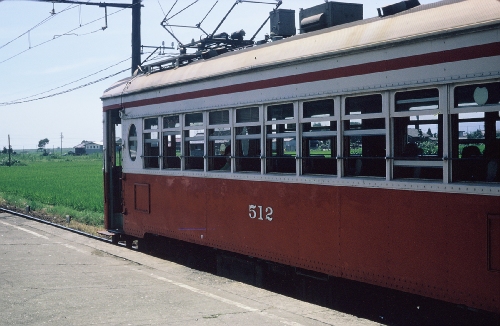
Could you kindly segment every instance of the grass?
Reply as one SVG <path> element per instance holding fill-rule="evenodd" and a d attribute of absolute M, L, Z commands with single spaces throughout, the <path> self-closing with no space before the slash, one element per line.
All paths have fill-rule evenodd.
<path fill-rule="evenodd" d="M 103 198 L 102 155 L 80 156 L 43 156 L 39 154 L 13 155 L 12 158 L 16 163 L 11 166 L 0 166 L 0 198 L 3 204 L 23 208 L 29 205 L 32 210 L 62 217 L 69 215 L 77 222 L 95 226 L 103 226 Z M 0 161 L 5 161 L 8 155 L 0 154 Z"/>

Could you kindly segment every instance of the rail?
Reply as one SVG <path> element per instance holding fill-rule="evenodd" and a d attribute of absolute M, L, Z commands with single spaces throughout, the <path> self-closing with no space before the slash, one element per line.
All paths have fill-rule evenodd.
<path fill-rule="evenodd" d="M 82 231 L 67 227 L 63 225 L 55 223 L 42 219 L 25 214 L 12 210 L 2 207 L 0 207 L 0 212 L 4 212 L 21 217 L 34 221 L 41 223 L 59 228 L 64 230 L 84 236 L 92 239 L 110 243 L 113 242 L 109 239 L 105 238 L 96 236 L 92 234 L 88 233 Z"/>

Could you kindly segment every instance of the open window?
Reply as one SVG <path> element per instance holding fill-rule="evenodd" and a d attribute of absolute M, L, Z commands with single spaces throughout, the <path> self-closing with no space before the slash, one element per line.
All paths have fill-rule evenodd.
<path fill-rule="evenodd" d="M 439 111 L 439 89 L 424 89 L 421 90 L 398 92 L 395 95 L 394 132 L 394 156 L 393 179 L 420 179 L 443 180 L 443 116 Z"/>
<path fill-rule="evenodd" d="M 451 117 L 452 151 L 452 174 L 454 182 L 500 182 L 500 173 L 499 169 L 500 159 L 500 82 L 493 83 L 465 85 L 455 87 L 453 92 L 454 104 Z"/>
<path fill-rule="evenodd" d="M 231 171 L 231 139 L 230 116 L 229 110 L 222 110 L 220 111 L 209 112 L 208 143 L 208 170 L 225 171 Z"/>
<path fill-rule="evenodd" d="M 344 152 L 343 156 L 344 162 L 344 176 L 358 176 L 385 177 L 386 138 L 385 119 L 382 112 L 382 94 L 374 94 L 365 96 L 349 97 L 345 98 L 345 112 L 343 117 L 344 131 Z"/>
<path fill-rule="evenodd" d="M 236 109 L 235 136 L 235 152 L 236 172 L 261 172 L 261 120 L 259 107 L 251 107 L 249 108 Z"/>
<path fill-rule="evenodd" d="M 179 115 L 173 115 L 169 116 L 163 117 L 163 133 L 162 131 L 163 139 L 163 169 L 181 169 L 181 132 L 180 119 Z"/>
<path fill-rule="evenodd" d="M 296 164 L 295 160 L 296 154 L 296 121 L 294 113 L 294 106 L 292 102 L 285 104 L 267 106 L 266 135 L 266 169 L 267 173 L 271 173 L 275 172 L 282 173 L 296 173 Z"/>
<path fill-rule="evenodd" d="M 332 98 L 323 100 L 304 102 L 302 106 L 302 118 L 301 122 L 302 132 L 302 174 L 316 174 L 337 175 L 337 162 L 336 158 L 337 152 L 337 123 L 334 112 L 334 102 Z"/>
<path fill-rule="evenodd" d="M 159 143 L 159 129 L 158 118 L 148 118 L 144 120 L 144 129 L 143 133 L 144 147 L 144 153 L 143 157 L 144 161 L 144 168 L 159 168 L 159 152 L 160 148 Z"/>
<path fill-rule="evenodd" d="M 184 139 L 184 146 L 185 168 L 187 170 L 204 170 L 204 118 L 203 113 L 185 114 Z"/>

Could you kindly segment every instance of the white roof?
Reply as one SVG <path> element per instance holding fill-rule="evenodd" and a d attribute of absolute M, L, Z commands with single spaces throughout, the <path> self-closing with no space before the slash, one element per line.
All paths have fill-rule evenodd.
<path fill-rule="evenodd" d="M 463 30 L 492 25 L 500 24 L 500 0 L 446 0 L 430 4 L 419 6 L 396 15 L 365 20 L 291 37 L 284 40 L 229 53 L 207 60 L 201 60 L 182 67 L 126 79 L 118 82 L 104 92 L 102 99 L 110 98 L 165 87 L 202 80 L 209 78 L 285 64 L 295 64 L 304 60 L 312 60 L 319 57 L 338 55 L 351 51 L 380 46 L 390 43 L 428 37 L 438 34 Z M 125 84 L 131 80 L 130 84 L 125 89 Z"/>

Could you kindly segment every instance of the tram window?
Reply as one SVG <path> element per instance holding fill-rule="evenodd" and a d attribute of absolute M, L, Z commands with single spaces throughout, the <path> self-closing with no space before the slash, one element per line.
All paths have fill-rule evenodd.
<path fill-rule="evenodd" d="M 261 172 L 261 135 L 262 129 L 260 125 L 260 112 L 259 107 L 251 107 L 249 108 L 236 109 L 236 124 L 238 125 L 235 129 L 235 139 L 236 139 L 234 155 L 235 155 L 235 168 L 237 172 Z M 242 127 L 241 124 L 245 124 Z"/>
<path fill-rule="evenodd" d="M 185 125 L 186 127 L 193 126 L 203 126 L 203 113 L 195 113 L 191 114 L 186 114 L 185 117 Z"/>
<path fill-rule="evenodd" d="M 261 134 L 261 126 L 236 127 L 236 146 L 235 150 L 236 162 L 236 171 L 243 172 L 261 172 L 261 160 L 260 162 L 261 148 L 260 142 Z"/>
<path fill-rule="evenodd" d="M 229 110 L 225 110 L 221 111 L 217 111 L 211 112 L 209 114 L 209 125 L 218 125 L 229 124 Z"/>
<path fill-rule="evenodd" d="M 181 135 L 180 130 L 179 115 L 163 117 L 163 169 L 180 169 L 181 165 L 180 153 L 181 149 Z"/>
<path fill-rule="evenodd" d="M 188 170 L 194 169 L 195 170 L 204 170 L 204 163 L 203 159 L 204 153 L 204 140 L 203 117 L 203 113 L 194 113 L 192 114 L 185 114 L 185 128 L 188 128 L 184 132 L 184 145 L 185 167 Z"/>
<path fill-rule="evenodd" d="M 237 109 L 236 112 L 236 123 L 243 123 L 258 122 L 260 121 L 259 108 L 257 107 L 250 107 L 252 108 L 247 108 Z"/>
<path fill-rule="evenodd" d="M 454 91 L 455 106 L 457 113 L 451 115 L 452 153 L 452 178 L 454 182 L 500 182 L 500 113 L 498 109 L 500 98 L 500 83 L 490 83 L 488 84 L 475 84 L 456 87 Z"/>
<path fill-rule="evenodd" d="M 180 127 L 179 116 L 180 115 L 175 115 L 173 116 L 168 116 L 163 118 L 163 128 L 165 129 L 178 128 Z"/>
<path fill-rule="evenodd" d="M 456 87 L 454 91 L 454 97 L 455 107 L 481 106 L 496 105 L 500 104 L 500 81 L 495 83 L 479 84 L 468 85 Z"/>
<path fill-rule="evenodd" d="M 208 170 L 227 171 L 231 171 L 231 129 L 229 125 L 229 110 L 224 110 L 220 111 L 209 112 L 208 146 Z"/>
<path fill-rule="evenodd" d="M 144 130 L 143 135 L 144 143 L 143 147 L 144 151 L 143 159 L 144 157 L 144 168 L 159 168 L 159 141 L 158 122 L 158 118 L 148 118 L 144 120 Z"/>
<path fill-rule="evenodd" d="M 345 114 L 349 116 L 344 120 L 344 176 L 360 176 L 385 177 L 386 136 L 385 125 L 385 119 L 382 115 L 382 96 L 378 94 L 363 96 L 345 98 Z"/>
<path fill-rule="evenodd" d="M 135 162 L 137 155 L 137 132 L 136 128 L 134 124 L 132 124 L 129 129 L 128 140 L 128 146 L 130 159 Z"/>
<path fill-rule="evenodd" d="M 399 92 L 395 94 L 396 112 L 408 112 L 406 116 L 402 116 L 394 118 L 394 155 L 393 178 L 398 179 L 412 178 L 421 179 L 442 180 L 443 176 L 442 149 L 442 145 L 443 133 L 442 129 L 443 121 L 443 116 L 436 111 L 439 109 L 439 93 L 438 89 L 425 89 L 415 91 Z"/>
<path fill-rule="evenodd" d="M 336 139 L 337 131 L 337 121 L 334 120 L 334 101 L 330 99 L 303 103 L 303 117 L 307 122 L 302 123 L 302 174 L 322 174 L 333 175 L 337 174 L 336 153 L 337 143 Z"/>
<path fill-rule="evenodd" d="M 414 111 L 427 110 L 433 110 L 438 109 L 439 103 L 439 93 L 438 89 L 423 89 L 425 90 L 420 90 L 404 92 L 400 92 L 396 93 L 396 112 Z"/>
<path fill-rule="evenodd" d="M 267 172 L 290 173 L 295 173 L 296 169 L 295 156 L 296 158 L 296 126 L 294 114 L 294 107 L 292 103 L 276 105 L 267 107 L 266 138 L 266 166 Z"/>
<path fill-rule="evenodd" d="M 361 114 L 378 113 L 382 112 L 382 94 L 374 94 L 372 95 L 354 97 L 350 97 L 346 98 L 345 103 L 345 114 L 348 115 Z"/>

